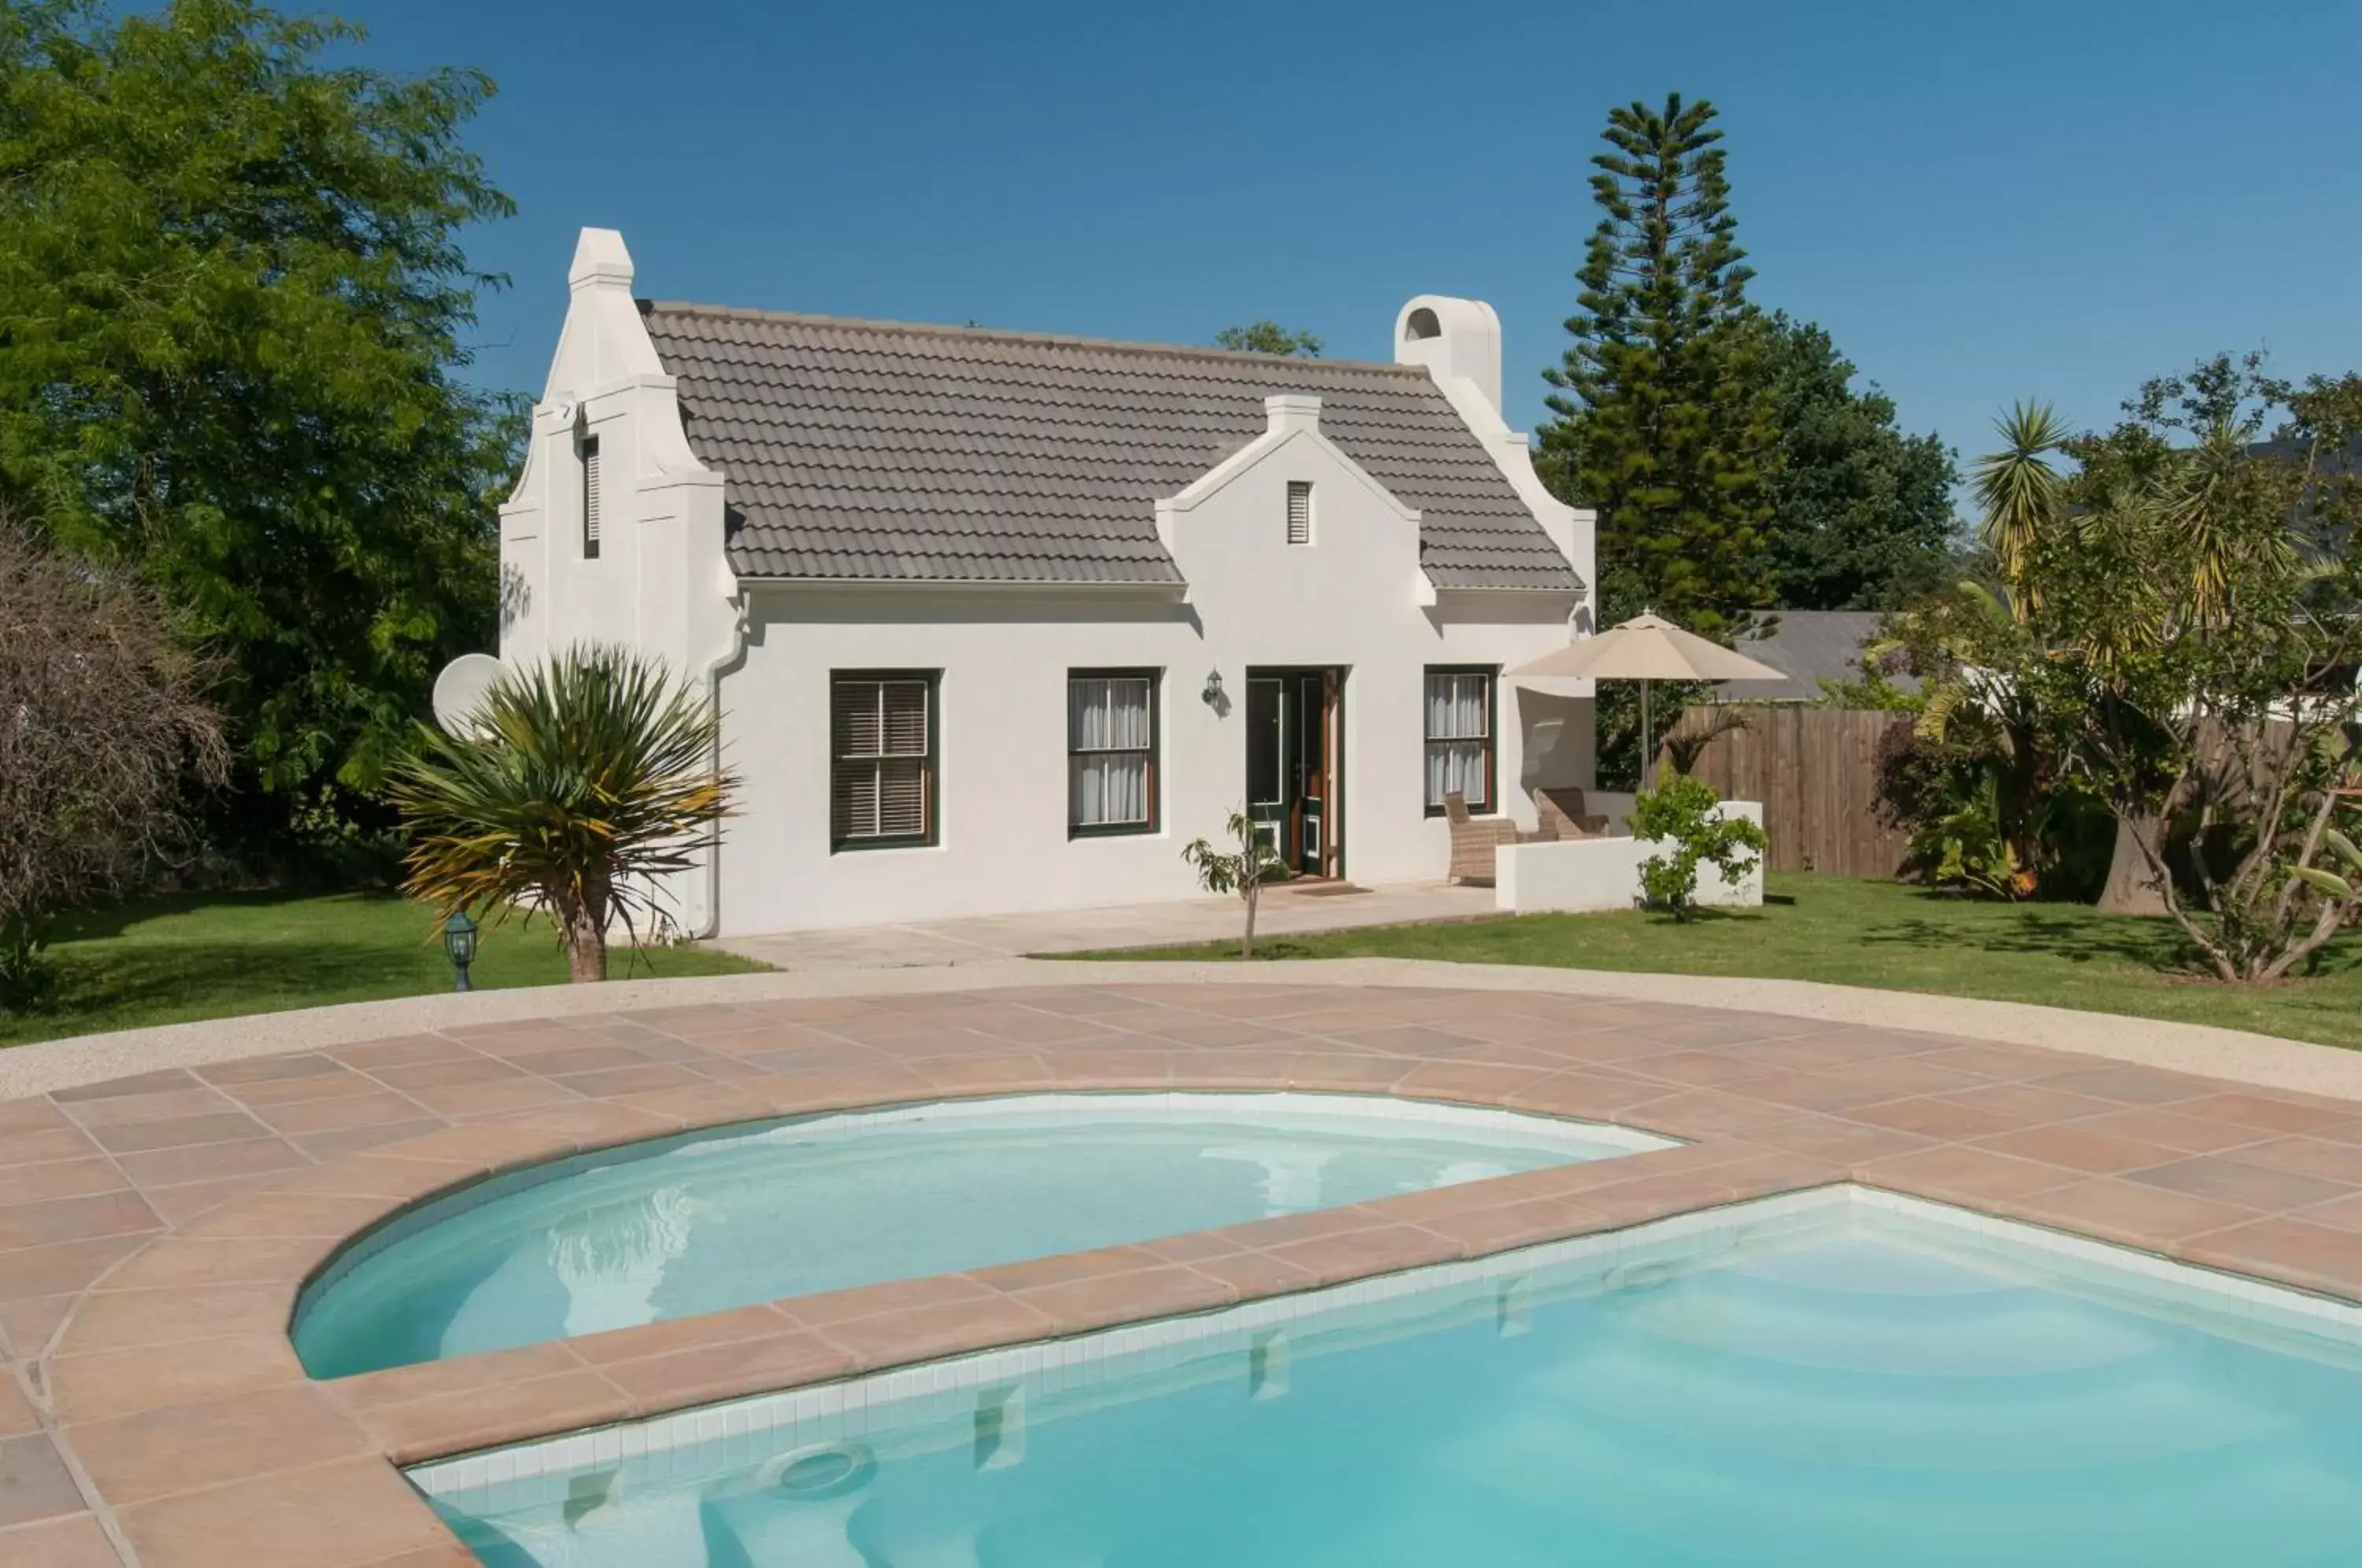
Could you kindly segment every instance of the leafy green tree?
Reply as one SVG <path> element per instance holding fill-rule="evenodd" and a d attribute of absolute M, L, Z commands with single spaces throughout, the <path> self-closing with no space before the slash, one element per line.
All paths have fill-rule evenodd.
<path fill-rule="evenodd" d="M 1240 957 L 1252 958 L 1261 889 L 1266 881 L 1285 878 L 1286 866 L 1263 831 L 1242 808 L 1231 812 L 1226 826 L 1228 841 L 1235 845 L 1235 850 L 1219 850 L 1202 835 L 1183 848 L 1182 857 L 1195 871 L 1202 887 L 1212 894 L 1235 893 L 1242 901 L 1245 925 Z"/>
<path fill-rule="evenodd" d="M 1856 368 L 1838 351 L 1826 329 L 1775 313 L 1762 320 L 1761 364 L 1774 400 L 1778 443 L 1766 490 L 1771 513 L 1768 532 L 1776 604 L 1794 610 L 1895 609 L 1941 583 L 1956 540 L 1951 492 L 1958 477 L 1954 456 L 1934 434 L 1908 437 L 1898 429 L 1893 401 L 1874 385 L 1858 390 L 1851 382 Z"/>
<path fill-rule="evenodd" d="M 737 778 L 717 767 L 720 726 L 712 703 L 687 682 L 673 683 L 661 662 L 613 646 L 579 647 L 497 682 L 476 710 L 474 725 L 459 735 L 414 721 L 412 745 L 396 759 L 388 790 L 411 834 L 407 891 L 447 915 L 457 911 L 542 910 L 552 915 L 576 983 L 605 979 L 608 931 L 614 925 L 643 944 L 662 936 L 671 921 L 658 891 L 664 878 L 693 869 L 695 849 L 732 811 Z"/>
<path fill-rule="evenodd" d="M 1579 311 L 1564 324 L 1573 339 L 1561 366 L 1546 372 L 1553 416 L 1540 430 L 1538 464 L 1561 497 L 1599 509 L 1600 617 L 1609 623 L 1650 608 L 1704 635 L 1727 640 L 1749 627 L 1754 611 L 1772 604 L 1774 583 L 1764 529 L 1772 510 L 1765 472 L 1777 459 L 1776 406 L 1760 364 L 1763 342 L 1744 294 L 1751 272 L 1736 240 L 1721 135 L 1712 105 L 1671 94 L 1661 110 L 1638 103 L 1611 111 L 1590 188 L 1602 215 L 1580 271 Z"/>
<path fill-rule="evenodd" d="M 1741 816 L 1722 813 L 1720 799 L 1711 787 L 1685 774 L 1677 772 L 1654 790 L 1638 793 L 1628 826 L 1636 838 L 1661 846 L 1639 867 L 1643 894 L 1650 906 L 1666 910 L 1680 922 L 1695 918 L 1698 875 L 1701 865 L 1712 865 L 1728 883 L 1736 883 L 1752 874 L 1769 845 L 1762 827 Z"/>
<path fill-rule="evenodd" d="M 1244 326 L 1227 326 L 1215 333 L 1215 346 L 1228 351 L 1304 357 L 1319 357 L 1324 346 L 1322 339 L 1310 333 L 1288 329 L 1269 319 L 1260 319 Z"/>
<path fill-rule="evenodd" d="M 489 636 L 494 611 L 495 501 L 512 468 L 514 423 L 457 381 L 482 276 L 468 271 L 458 238 L 464 226 L 513 210 L 458 138 L 492 87 L 480 73 L 447 70 L 404 81 L 323 58 L 348 53 L 361 31 L 334 19 L 288 19 L 250 0 L 186 0 L 122 11 L 95 0 L 15 0 L 0 7 L 0 492 L 61 550 L 132 569 L 160 591 L 183 637 L 217 652 L 227 668 L 219 694 L 238 744 L 241 817 L 263 832 L 304 814 L 351 810 L 353 792 L 372 790 L 443 660 Z"/>
<path fill-rule="evenodd" d="M 2038 462 L 2049 477 L 1991 487 L 1988 531 L 2010 598 L 1972 615 L 1935 603 L 1901 625 L 1931 687 L 1921 726 L 2003 701 L 2025 717 L 2028 743 L 2105 801 L 2149 887 L 2208 973 L 2227 983 L 2269 983 L 2306 967 L 2362 906 L 2362 559 L 2349 547 L 2362 522 L 2362 477 L 2343 458 L 2362 436 L 2362 375 L 2291 384 L 2264 376 L 2257 362 L 2219 356 L 2185 376 L 2150 382 L 2110 432 L 2058 439 L 2039 410 L 2023 404 L 1986 470 L 1999 475 Z M 2052 449 L 2075 465 L 2070 473 L 2048 469 Z"/>

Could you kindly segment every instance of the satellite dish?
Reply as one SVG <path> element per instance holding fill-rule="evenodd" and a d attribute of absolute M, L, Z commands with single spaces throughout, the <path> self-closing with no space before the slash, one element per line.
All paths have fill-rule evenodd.
<path fill-rule="evenodd" d="M 438 723 L 450 735 L 464 738 L 478 729 L 474 715 L 488 692 L 507 673 L 505 666 L 494 656 L 469 652 L 451 660 L 437 676 L 433 689 L 433 710 Z"/>

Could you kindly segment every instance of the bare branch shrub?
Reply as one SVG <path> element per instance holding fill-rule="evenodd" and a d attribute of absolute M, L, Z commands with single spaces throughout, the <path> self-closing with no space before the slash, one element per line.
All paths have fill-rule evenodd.
<path fill-rule="evenodd" d="M 38 958 L 60 914 L 79 903 L 127 890 L 192 844 L 191 786 L 221 783 L 229 761 L 219 716 L 204 696 L 212 671 L 206 661 L 175 644 L 158 600 L 121 573 L 52 553 L 28 531 L 0 514 L 0 1006 L 30 999 Z"/>

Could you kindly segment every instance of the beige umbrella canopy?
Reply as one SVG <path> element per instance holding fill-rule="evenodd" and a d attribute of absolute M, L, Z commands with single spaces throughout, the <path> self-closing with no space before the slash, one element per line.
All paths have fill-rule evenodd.
<path fill-rule="evenodd" d="M 1777 681 L 1787 679 L 1782 672 L 1689 632 L 1649 613 L 1597 635 L 1571 644 L 1507 671 L 1510 676 L 1633 679 L 1640 682 L 1642 703 L 1643 783 L 1653 763 L 1648 689 L 1651 680 Z"/>

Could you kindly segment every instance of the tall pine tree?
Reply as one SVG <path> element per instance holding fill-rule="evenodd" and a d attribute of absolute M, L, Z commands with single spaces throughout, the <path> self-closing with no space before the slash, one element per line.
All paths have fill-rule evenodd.
<path fill-rule="evenodd" d="M 1745 288 L 1752 273 L 1737 241 L 1715 108 L 1674 94 L 1659 110 L 1638 103 L 1611 111 L 1590 188 L 1604 215 L 1586 248 L 1578 313 L 1564 324 L 1573 340 L 1559 368 L 1544 372 L 1553 387 L 1537 462 L 1562 498 L 1599 510 L 1599 612 L 1606 624 L 1650 608 L 1706 635 L 1727 640 L 1748 629 L 1754 611 L 1772 603 L 1773 581 L 1765 527 L 1770 516 L 1765 469 L 1777 458 L 1776 414 Z"/>

